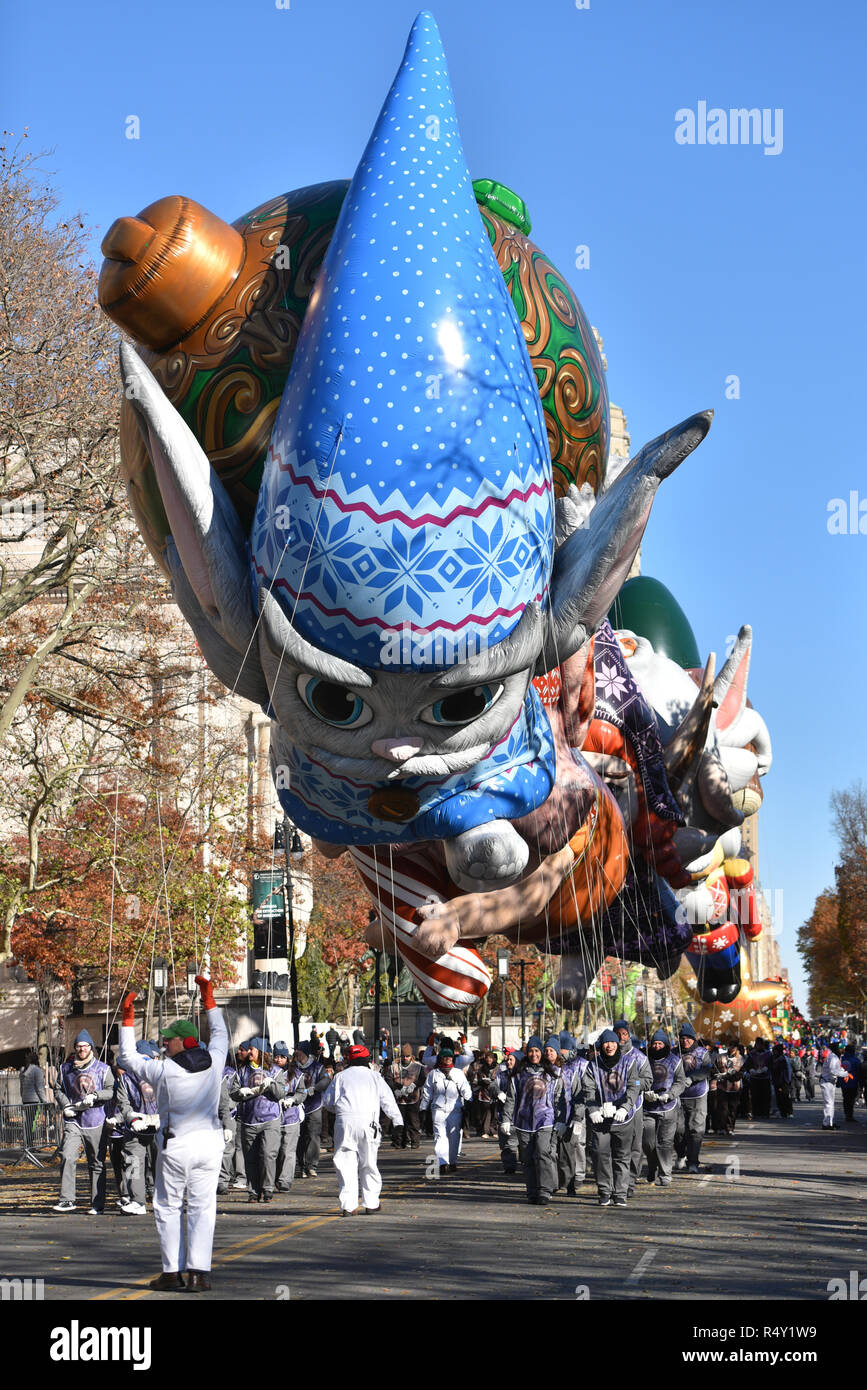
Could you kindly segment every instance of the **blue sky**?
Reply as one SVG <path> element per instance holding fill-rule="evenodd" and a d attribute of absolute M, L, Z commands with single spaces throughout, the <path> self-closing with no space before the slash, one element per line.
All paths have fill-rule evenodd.
<path fill-rule="evenodd" d="M 701 651 L 718 651 L 745 620 L 756 630 L 750 695 L 770 726 L 775 750 L 760 827 L 761 874 L 767 893 L 783 907 L 782 955 L 797 983 L 803 978 L 795 951 L 795 931 L 834 874 L 828 795 L 865 774 L 867 735 L 859 717 L 867 668 L 862 612 L 867 536 L 828 534 L 828 503 L 867 487 L 858 422 L 865 370 L 863 6 L 838 0 L 734 0 L 713 7 L 690 0 L 613 0 L 473 3 L 443 0 L 432 6 L 443 36 L 472 176 L 500 178 L 526 199 L 536 238 L 570 281 L 605 340 L 611 397 L 627 411 L 634 448 L 700 407 L 718 412 L 707 442 L 661 490 L 644 546 L 644 569 L 674 590 L 691 619 Z M 186 192 L 229 220 L 281 190 L 352 174 L 394 73 L 418 5 L 411 0 L 267 0 L 154 0 L 142 6 L 39 4 L 1 7 L 5 49 L 3 125 L 47 149 L 69 212 L 79 208 L 104 232 L 112 221 L 169 192 Z M 713 106 L 782 110 L 782 151 L 766 155 L 761 145 L 677 144 L 675 112 Z M 576 246 L 590 246 L 590 268 L 574 270 Z M 141 139 L 124 138 L 129 115 L 140 117 Z M 739 377 L 740 398 L 725 399 L 726 378 Z"/>

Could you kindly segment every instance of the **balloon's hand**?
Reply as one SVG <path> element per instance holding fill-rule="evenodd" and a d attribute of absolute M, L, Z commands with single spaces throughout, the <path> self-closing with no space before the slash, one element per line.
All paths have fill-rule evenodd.
<path fill-rule="evenodd" d="M 458 915 L 451 901 L 425 904 L 416 909 L 414 920 L 418 924 L 412 938 L 413 946 L 432 959 L 436 959 L 445 954 L 457 943 L 461 934 L 461 927 Z"/>
<path fill-rule="evenodd" d="M 398 950 L 392 932 L 383 924 L 379 918 L 374 918 L 365 929 L 364 937 L 366 944 L 375 950 L 384 951 L 390 954 L 397 954 Z"/>

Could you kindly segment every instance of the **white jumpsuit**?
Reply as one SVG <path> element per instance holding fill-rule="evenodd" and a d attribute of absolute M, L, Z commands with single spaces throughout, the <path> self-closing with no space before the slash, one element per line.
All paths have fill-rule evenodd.
<path fill-rule="evenodd" d="M 461 1151 L 463 1106 L 472 1100 L 472 1091 L 463 1071 L 454 1067 L 447 1073 L 438 1068 L 431 1071 L 426 1078 L 419 1110 L 431 1109 L 433 1124 L 435 1154 L 441 1167 L 455 1165 Z"/>
<path fill-rule="evenodd" d="M 833 1128 L 836 1094 L 836 1078 L 846 1071 L 839 1059 L 834 1053 L 829 1051 L 822 1067 L 820 1084 L 823 1098 L 823 1128 Z"/>
<path fill-rule="evenodd" d="M 210 1068 L 188 1072 L 172 1058 L 162 1060 L 150 1059 L 135 1052 L 135 1027 L 121 1026 L 118 1065 L 150 1083 L 154 1090 L 160 1116 L 160 1132 L 158 1136 L 154 1209 L 164 1272 L 210 1271 L 216 1214 L 217 1191 L 224 1146 L 223 1128 L 218 1116 L 221 1081 L 230 1039 L 219 1009 L 208 1010 Z M 182 1212 L 186 1198 L 186 1231 Z M 164 1146 L 166 1133 L 171 1136 Z"/>
<path fill-rule="evenodd" d="M 380 1110 L 384 1110 L 395 1125 L 403 1125 L 404 1121 L 392 1092 L 378 1072 L 371 1071 L 367 1066 L 356 1065 L 336 1074 L 325 1093 L 323 1105 L 335 1114 L 334 1139 L 334 1164 L 340 1180 L 339 1200 L 342 1211 L 355 1212 L 359 1202 L 359 1185 L 362 1204 L 368 1210 L 376 1210 L 379 1205 L 382 1181 L 376 1162 L 381 1135 L 379 1120 Z"/>

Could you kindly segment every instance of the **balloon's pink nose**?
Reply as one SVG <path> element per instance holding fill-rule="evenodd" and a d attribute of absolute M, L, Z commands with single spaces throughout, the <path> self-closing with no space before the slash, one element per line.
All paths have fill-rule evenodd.
<path fill-rule="evenodd" d="M 372 752 L 379 756 L 397 763 L 405 762 L 418 753 L 423 745 L 423 740 L 415 739 L 383 739 L 374 741 L 371 745 Z"/>

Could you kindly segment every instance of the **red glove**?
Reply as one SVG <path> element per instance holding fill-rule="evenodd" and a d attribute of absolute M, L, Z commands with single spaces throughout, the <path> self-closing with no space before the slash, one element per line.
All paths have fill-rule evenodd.
<path fill-rule="evenodd" d="M 202 1003 L 206 1010 L 210 1010 L 216 1008 L 213 992 L 212 982 L 201 976 L 195 976 L 195 982 L 200 988 Z"/>
<path fill-rule="evenodd" d="M 129 992 L 125 996 L 122 1002 L 122 1013 L 121 1017 L 123 1026 L 134 1026 L 135 1022 L 134 1002 L 137 997 L 137 992 Z"/>

